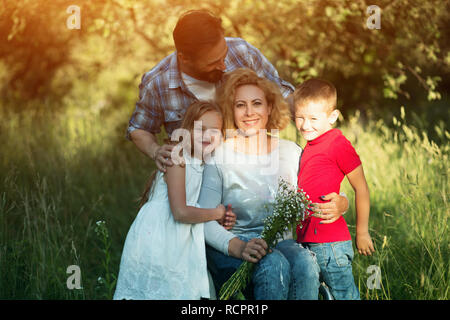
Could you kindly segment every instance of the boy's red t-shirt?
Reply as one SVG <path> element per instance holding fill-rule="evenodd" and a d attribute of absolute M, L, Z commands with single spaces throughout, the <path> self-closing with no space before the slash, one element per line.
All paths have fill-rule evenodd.
<path fill-rule="evenodd" d="M 360 158 L 351 144 L 345 137 L 339 129 L 331 129 L 315 139 L 307 142 L 301 157 L 298 178 L 298 186 L 308 195 L 313 203 L 323 203 L 329 201 L 324 201 L 319 197 L 334 192 L 339 194 L 340 190 L 340 185 L 345 175 L 351 172 L 361 164 Z M 303 228 L 300 229 L 300 225 L 297 226 L 297 242 L 305 242 L 322 243 L 339 241 L 352 240 L 345 220 L 342 215 L 338 220 L 330 224 L 318 224 L 323 219 L 311 217 L 302 222 Z"/>

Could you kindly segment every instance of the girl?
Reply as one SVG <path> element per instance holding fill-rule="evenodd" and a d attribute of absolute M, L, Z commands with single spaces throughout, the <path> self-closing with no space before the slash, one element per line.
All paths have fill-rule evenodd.
<path fill-rule="evenodd" d="M 190 150 L 183 152 L 184 164 L 167 167 L 167 173 L 157 172 L 150 193 L 148 201 L 142 206 L 127 235 L 122 255 L 119 274 L 114 299 L 191 299 L 210 298 L 210 292 L 206 262 L 203 222 L 215 220 L 223 222 L 226 211 L 222 204 L 213 209 L 197 208 L 197 201 L 201 185 L 203 169 L 203 159 L 206 155 L 204 150 L 213 149 L 205 139 L 205 134 L 194 134 L 194 121 L 202 121 L 202 130 L 213 129 L 221 131 L 222 127 L 222 117 L 220 108 L 215 103 L 196 101 L 187 110 L 181 128 L 190 133 Z M 195 142 L 192 137 L 201 137 Z"/>

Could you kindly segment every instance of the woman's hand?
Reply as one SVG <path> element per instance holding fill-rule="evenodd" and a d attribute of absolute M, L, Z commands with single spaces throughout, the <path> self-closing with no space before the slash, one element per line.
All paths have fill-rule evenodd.
<path fill-rule="evenodd" d="M 262 239 L 258 238 L 254 238 L 246 242 L 246 243 L 240 255 L 242 260 L 245 260 L 254 263 L 256 263 L 264 257 L 267 253 L 268 246 L 266 242 Z"/>
<path fill-rule="evenodd" d="M 318 213 L 313 214 L 313 216 L 319 218 L 324 219 L 319 223 L 323 224 L 327 224 L 332 223 L 341 217 L 348 208 L 348 199 L 334 192 L 321 197 L 322 200 L 330 200 L 330 202 L 322 203 L 314 203 L 313 205 Z"/>

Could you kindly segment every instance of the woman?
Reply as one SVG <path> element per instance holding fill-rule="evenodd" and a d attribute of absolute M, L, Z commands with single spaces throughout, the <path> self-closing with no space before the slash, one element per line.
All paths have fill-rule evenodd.
<path fill-rule="evenodd" d="M 237 69 L 227 74 L 224 79 L 224 86 L 218 90 L 218 101 L 223 110 L 226 139 L 222 145 L 217 148 L 214 156 L 205 167 L 198 203 L 202 208 L 214 208 L 220 204 L 231 204 L 236 217 L 236 223 L 229 232 L 214 221 L 205 224 L 205 235 L 208 267 L 213 277 L 216 290 L 230 277 L 244 260 L 257 263 L 252 280 L 252 286 L 248 286 L 245 295 L 259 300 L 272 299 L 280 300 L 291 299 L 317 299 L 319 284 L 319 269 L 312 253 L 291 239 L 282 241 L 267 255 L 267 244 L 259 237 L 263 229 L 263 219 L 272 213 L 267 205 L 274 201 L 280 177 L 293 185 L 297 185 L 297 174 L 301 148 L 293 142 L 277 138 L 273 135 L 268 135 L 266 131 L 281 130 L 288 125 L 290 117 L 288 106 L 283 99 L 277 86 L 265 78 L 258 77 L 256 73 L 248 69 Z M 334 200 L 340 209 L 347 208 L 348 200 L 337 195 Z"/>

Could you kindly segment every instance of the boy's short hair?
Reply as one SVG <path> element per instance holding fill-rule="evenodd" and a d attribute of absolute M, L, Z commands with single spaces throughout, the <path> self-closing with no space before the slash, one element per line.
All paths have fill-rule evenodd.
<path fill-rule="evenodd" d="M 307 80 L 301 84 L 295 89 L 294 94 L 294 107 L 296 108 L 301 106 L 307 103 L 312 102 L 323 101 L 327 106 L 326 112 L 330 112 L 336 109 L 337 99 L 337 91 L 335 87 L 331 82 L 321 79 L 316 78 Z"/>
<path fill-rule="evenodd" d="M 224 30 L 221 24 L 221 19 L 215 16 L 210 11 L 203 9 L 198 10 L 190 10 L 181 15 L 173 31 L 173 37 L 175 45 L 177 51 L 182 53 L 189 58 L 196 58 L 196 54 L 201 48 L 205 48 L 217 44 L 220 39 L 224 37 Z"/>

